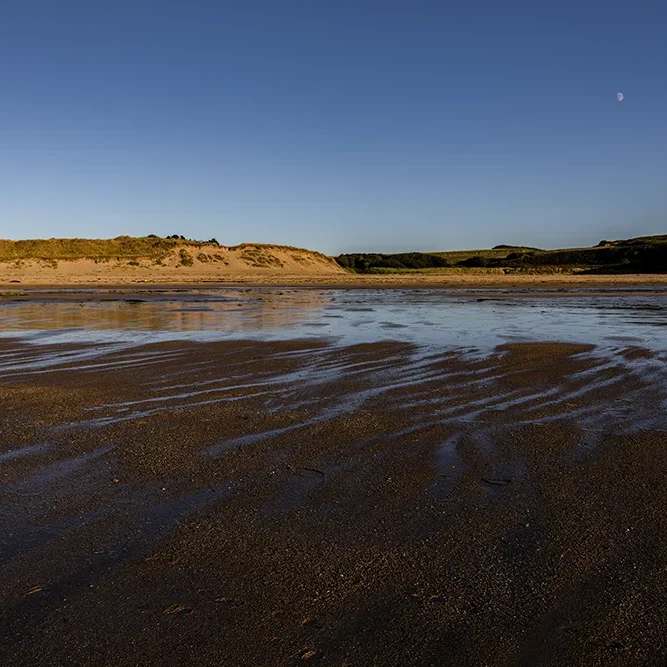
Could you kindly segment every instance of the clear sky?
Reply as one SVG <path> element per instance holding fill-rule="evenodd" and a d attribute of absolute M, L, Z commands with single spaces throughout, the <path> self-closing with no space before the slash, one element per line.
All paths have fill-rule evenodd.
<path fill-rule="evenodd" d="M 596 243 L 601 239 L 667 232 L 667 3 L 657 0 L 459 1 L 385 0 L 1 0 L 0 5 L 0 238 L 177 234 L 203 239 L 214 236 L 225 245 L 252 240 L 303 246 L 327 252 L 433 250 L 491 246 L 502 243 L 557 247 Z"/>

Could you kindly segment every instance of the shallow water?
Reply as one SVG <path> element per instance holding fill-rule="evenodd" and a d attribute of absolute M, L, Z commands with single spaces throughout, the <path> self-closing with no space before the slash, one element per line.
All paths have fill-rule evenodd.
<path fill-rule="evenodd" d="M 165 290 L 157 293 L 112 295 L 99 292 L 105 299 L 73 301 L 46 297 L 2 304 L 0 311 L 0 336 L 18 336 L 34 343 L 91 343 L 112 342 L 133 344 L 171 340 L 192 340 L 321 338 L 342 345 L 383 340 L 395 340 L 431 346 L 484 351 L 506 342 L 547 341 L 588 343 L 607 348 L 638 346 L 657 352 L 667 349 L 667 290 L 629 290 L 588 293 L 581 289 L 557 294 L 526 290 L 447 291 L 426 289 L 366 290 L 246 288 L 211 288 L 204 290 Z"/>
<path fill-rule="evenodd" d="M 666 348 L 664 327 L 667 322 L 667 292 L 633 293 L 590 295 L 578 291 L 556 296 L 524 291 L 512 293 L 505 290 L 459 293 L 420 289 L 396 290 L 346 290 L 243 288 L 222 288 L 200 292 L 187 290 L 144 295 L 119 295 L 112 299 L 72 301 L 48 298 L 3 304 L 0 314 L 0 336 L 19 336 L 34 343 L 142 343 L 172 340 L 192 340 L 322 338 L 342 345 L 383 340 L 396 340 L 432 346 L 484 351 L 505 342 L 544 341 L 584 342 L 607 347 L 634 345 L 657 351 Z"/>

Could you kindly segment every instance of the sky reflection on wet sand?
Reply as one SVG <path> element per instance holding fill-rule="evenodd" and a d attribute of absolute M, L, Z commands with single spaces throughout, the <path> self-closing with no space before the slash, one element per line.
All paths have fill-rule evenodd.
<path fill-rule="evenodd" d="M 603 295 L 581 291 L 555 296 L 538 291 L 516 293 L 500 290 L 481 293 L 418 289 L 398 290 L 351 290 L 244 288 L 221 288 L 216 290 L 171 292 L 160 295 L 125 295 L 103 300 L 61 300 L 49 298 L 3 303 L 0 312 L 0 336 L 17 336 L 34 343 L 111 343 L 138 344 L 171 340 L 207 341 L 233 339 L 275 340 L 280 339 L 323 338 L 335 344 L 344 345 L 381 340 L 397 340 L 425 346 L 487 351 L 504 342 L 547 341 L 587 343 L 608 348 L 631 345 L 659 352 L 667 349 L 667 291 L 608 291 Z"/>

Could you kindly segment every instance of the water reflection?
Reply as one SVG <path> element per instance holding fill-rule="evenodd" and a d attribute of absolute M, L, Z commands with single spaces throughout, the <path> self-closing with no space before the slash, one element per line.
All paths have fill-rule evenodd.
<path fill-rule="evenodd" d="M 180 332 L 256 330 L 290 327 L 300 315 L 323 307 L 323 294 L 307 290 L 297 295 L 280 293 L 250 293 L 245 290 L 206 299 L 199 296 L 184 295 L 177 299 L 141 299 L 121 298 L 115 300 L 71 302 L 49 301 L 6 304 L 0 315 L 0 324 L 4 331 L 54 330 L 129 331 Z"/>
<path fill-rule="evenodd" d="M 486 291 L 484 298 L 472 291 L 462 292 L 422 289 L 394 290 L 354 290 L 242 288 L 205 289 L 143 294 L 100 294 L 100 301 L 87 294 L 81 302 L 51 298 L 2 304 L 0 311 L 0 335 L 17 335 L 46 342 L 159 340 L 172 339 L 211 340 L 229 338 L 249 338 L 270 339 L 323 337 L 342 344 L 390 339 L 428 345 L 486 349 L 508 341 L 548 340 L 591 343 L 609 347 L 630 344 L 662 352 L 667 346 L 667 291 L 608 291 L 603 295 L 579 291 L 557 296 L 535 292 Z"/>

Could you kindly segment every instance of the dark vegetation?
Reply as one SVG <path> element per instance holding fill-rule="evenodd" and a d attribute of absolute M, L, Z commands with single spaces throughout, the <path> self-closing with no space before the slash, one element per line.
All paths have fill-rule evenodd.
<path fill-rule="evenodd" d="M 503 244 L 493 246 L 493 250 L 509 250 L 507 249 L 516 250 L 520 250 L 539 251 L 539 248 L 524 246 L 509 245 Z"/>
<path fill-rule="evenodd" d="M 450 262 L 446 259 L 437 255 L 428 253 L 410 252 L 412 253 L 388 254 L 360 253 L 339 255 L 336 259 L 340 266 L 357 273 L 365 273 L 384 272 L 388 269 L 400 270 L 411 269 L 445 268 L 451 266 Z"/>
<path fill-rule="evenodd" d="M 588 273 L 667 273 L 667 235 L 612 241 L 601 241 L 597 246 L 589 248 L 554 250 L 544 250 L 506 245 L 496 246 L 491 250 L 469 251 L 459 251 L 450 253 L 354 254 L 342 255 L 336 258 L 341 267 L 359 273 L 368 273 L 453 267 L 466 268 L 490 268 L 503 269 L 507 272 L 539 272 L 547 270 L 575 270 Z"/>
<path fill-rule="evenodd" d="M 193 243 L 213 245 L 219 245 L 219 243 L 214 237 L 206 241 L 194 241 L 185 237 L 181 235 L 174 234 L 166 237 L 166 239 L 173 240 L 179 240 L 188 242 Z M 150 234 L 147 238 L 160 238 L 155 235 Z"/>
<path fill-rule="evenodd" d="M 179 263 L 184 266 L 191 266 L 194 264 L 194 260 L 189 252 L 182 247 L 179 252 Z"/>

